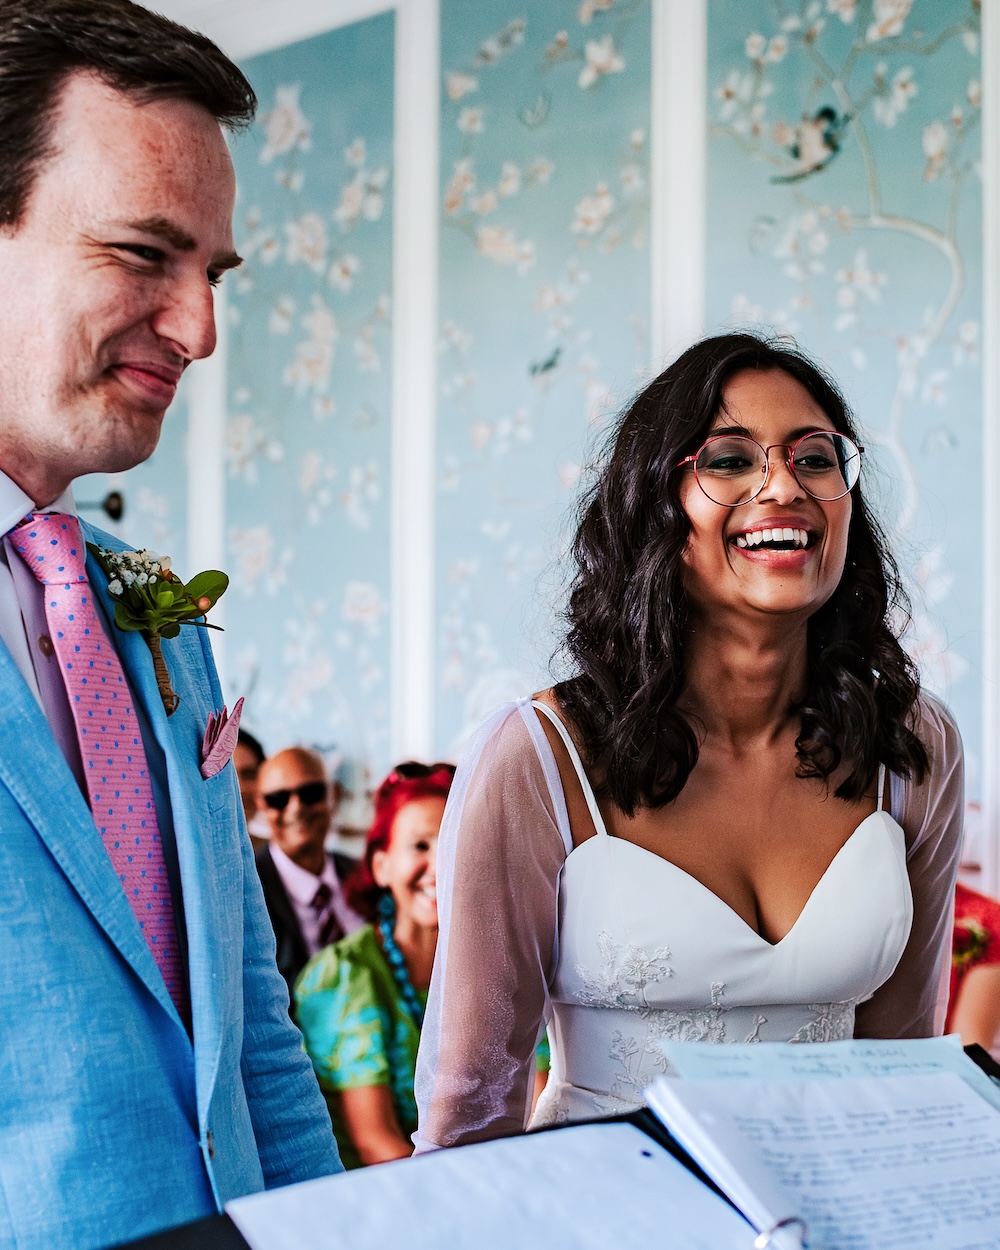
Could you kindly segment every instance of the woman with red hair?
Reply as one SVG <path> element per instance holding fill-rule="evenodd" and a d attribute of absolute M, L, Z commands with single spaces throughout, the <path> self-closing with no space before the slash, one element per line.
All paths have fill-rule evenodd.
<path fill-rule="evenodd" d="M 348 1168 L 409 1156 L 417 1117 L 413 1086 L 417 1049 L 438 935 L 436 864 L 438 832 L 455 769 L 452 764 L 399 764 L 382 783 L 375 796 L 375 812 L 362 861 L 344 886 L 349 902 L 369 923 L 318 953 L 304 968 L 295 986 L 297 1020 L 329 1107 L 342 1159 Z"/>

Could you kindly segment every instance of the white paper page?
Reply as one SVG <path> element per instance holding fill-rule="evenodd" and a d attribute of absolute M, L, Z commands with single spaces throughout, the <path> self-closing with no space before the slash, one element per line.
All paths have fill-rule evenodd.
<path fill-rule="evenodd" d="M 685 1147 L 742 1207 L 739 1189 L 752 1191 L 765 1220 L 799 1214 L 809 1225 L 809 1250 L 998 1250 L 1000 1246 L 1000 1114 L 951 1072 L 908 1077 L 858 1078 L 803 1083 L 658 1079 L 646 1093 L 651 1105 Z M 705 1157 L 704 1140 L 714 1141 L 716 1158 Z"/>
<path fill-rule="evenodd" d="M 446 1150 L 247 1197 L 228 1203 L 225 1209 L 253 1250 L 442 1250 L 655 1250 L 750 1250 L 754 1233 L 737 1213 L 641 1131 L 626 1123 L 576 1127 Z"/>
<path fill-rule="evenodd" d="M 694 1079 L 721 1079 L 790 1080 L 927 1074 L 952 1070 L 1000 1111 L 1000 1087 L 964 1054 L 958 1034 L 942 1037 L 900 1040 L 858 1039 L 811 1045 L 776 1043 L 719 1046 L 711 1043 L 663 1042 L 659 1044 L 668 1064 L 666 1075 Z"/>

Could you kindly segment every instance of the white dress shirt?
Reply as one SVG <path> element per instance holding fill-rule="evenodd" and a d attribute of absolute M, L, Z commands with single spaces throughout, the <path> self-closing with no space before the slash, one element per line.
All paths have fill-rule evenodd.
<path fill-rule="evenodd" d="M 0 641 L 6 646 L 29 689 L 38 702 L 67 761 L 82 789 L 85 784 L 75 725 L 58 662 L 53 652 L 46 620 L 43 589 L 14 548 L 9 535 L 11 530 L 31 512 L 62 512 L 77 515 L 71 487 L 45 508 L 36 508 L 33 502 L 13 480 L 0 470 L 0 596 Z"/>
<path fill-rule="evenodd" d="M 331 899 L 326 909 L 336 917 L 345 935 L 360 928 L 365 922 L 347 903 L 331 857 L 326 854 L 323 871 L 319 877 L 295 864 L 272 840 L 269 845 L 271 856 L 297 917 L 310 958 L 322 948 L 320 938 L 325 914 L 313 908 L 313 900 L 320 886 L 324 884 L 330 889 Z"/>

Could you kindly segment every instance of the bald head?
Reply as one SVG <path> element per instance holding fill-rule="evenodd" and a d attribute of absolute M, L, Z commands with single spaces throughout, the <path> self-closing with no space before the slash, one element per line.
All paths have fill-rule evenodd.
<path fill-rule="evenodd" d="M 272 841 L 296 864 L 317 876 L 322 872 L 325 858 L 324 841 L 329 830 L 332 814 L 330 790 L 322 757 L 309 749 L 296 746 L 281 751 L 261 764 L 258 780 L 262 809 L 269 823 Z"/>

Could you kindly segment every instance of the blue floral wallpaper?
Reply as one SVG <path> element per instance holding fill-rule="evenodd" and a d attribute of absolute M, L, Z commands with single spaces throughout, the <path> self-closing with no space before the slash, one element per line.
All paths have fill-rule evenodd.
<path fill-rule="evenodd" d="M 390 360 L 394 18 L 391 12 L 255 58 L 243 66 L 262 102 L 254 129 L 233 143 L 239 190 L 234 234 L 245 264 L 229 285 L 229 353 L 227 455 L 227 567 L 233 580 L 227 604 L 227 684 L 230 692 L 247 694 L 246 719 L 271 751 L 294 741 L 339 748 L 357 769 L 350 783 L 360 789 L 388 764 Z"/>
<path fill-rule="evenodd" d="M 637 372 L 647 366 L 650 294 L 648 156 L 650 113 L 650 9 L 648 0 L 500 0 L 480 4 L 443 0 L 441 13 L 442 63 L 439 403 L 436 564 L 438 649 L 436 739 L 440 753 L 452 752 L 463 735 L 494 703 L 546 683 L 560 579 L 556 557 L 585 458 L 606 418 L 637 387 Z"/>
<path fill-rule="evenodd" d="M 74 496 L 82 517 L 119 537 L 136 548 L 146 547 L 171 557 L 180 576 L 190 576 L 199 570 L 187 569 L 187 430 L 188 416 L 186 393 L 189 379 L 185 377 L 164 420 L 159 444 L 149 460 L 127 472 L 115 474 L 94 474 L 79 478 L 73 483 Z M 112 491 L 120 492 L 124 500 L 124 513 L 117 524 L 97 505 Z"/>
<path fill-rule="evenodd" d="M 861 422 L 869 453 L 866 479 L 913 595 L 913 621 L 906 640 L 928 687 L 942 694 L 958 715 L 966 745 L 972 824 L 975 820 L 981 736 L 981 241 L 979 4 L 966 0 L 709 0 L 708 316 L 710 325 L 763 325 L 794 336 L 838 377 Z"/>

